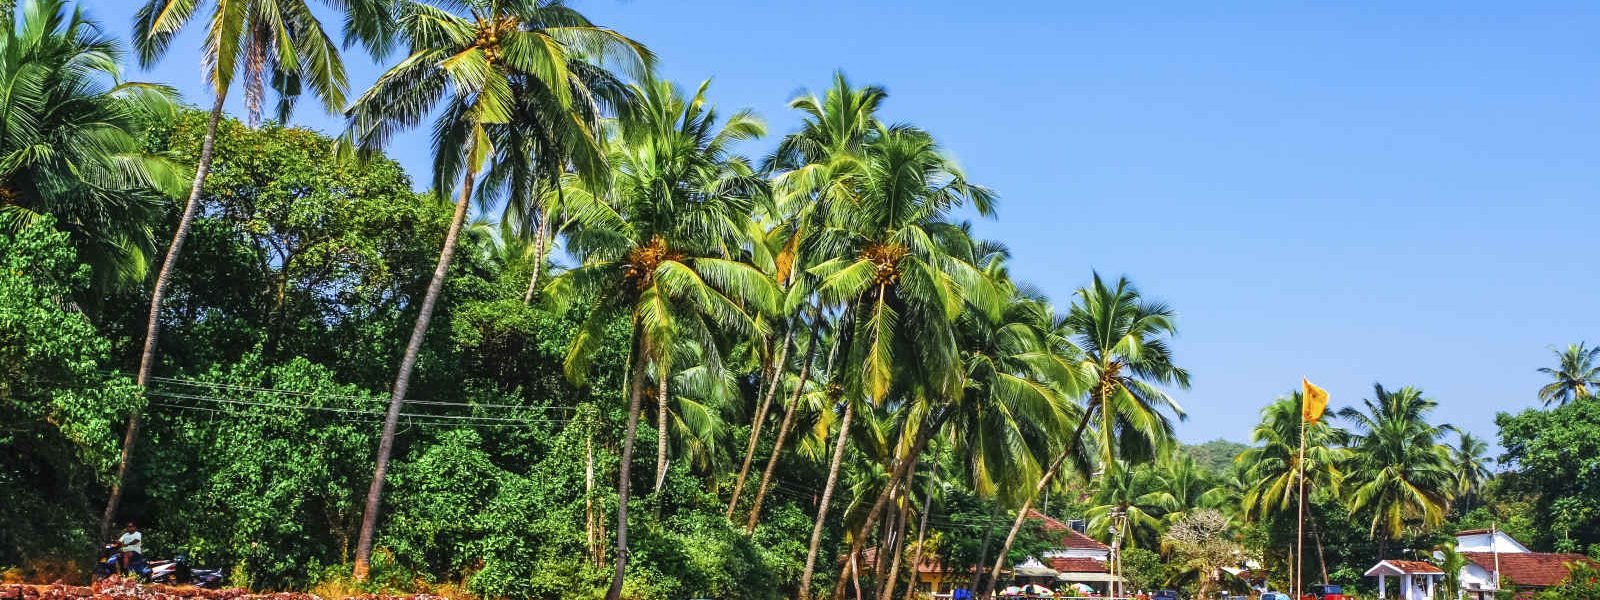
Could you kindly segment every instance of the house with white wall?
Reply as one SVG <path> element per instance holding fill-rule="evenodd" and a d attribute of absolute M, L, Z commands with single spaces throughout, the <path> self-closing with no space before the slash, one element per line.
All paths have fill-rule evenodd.
<path fill-rule="evenodd" d="M 1502 584 L 1506 589 L 1537 590 L 1558 585 L 1568 577 L 1571 563 L 1585 563 L 1596 566 L 1600 564 L 1580 554 L 1534 552 L 1523 544 L 1502 531 L 1489 529 L 1460 531 L 1456 535 L 1456 549 L 1466 560 L 1459 575 L 1462 589 L 1461 600 L 1492 600 Z M 1442 587 L 1437 585 L 1444 575 L 1436 566 L 1441 558 L 1437 553 L 1433 564 L 1399 560 L 1384 560 L 1367 571 L 1366 576 L 1380 578 L 1380 597 L 1384 599 L 1388 581 L 1392 578 L 1400 580 L 1399 597 L 1403 600 L 1449 600 L 1440 597 Z"/>

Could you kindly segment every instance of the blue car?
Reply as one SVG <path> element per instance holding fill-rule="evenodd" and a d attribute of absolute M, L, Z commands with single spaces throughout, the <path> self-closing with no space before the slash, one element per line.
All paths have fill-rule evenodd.
<path fill-rule="evenodd" d="M 1177 592 L 1173 590 L 1163 590 L 1155 592 L 1152 596 L 1152 600 L 1178 600 Z"/>

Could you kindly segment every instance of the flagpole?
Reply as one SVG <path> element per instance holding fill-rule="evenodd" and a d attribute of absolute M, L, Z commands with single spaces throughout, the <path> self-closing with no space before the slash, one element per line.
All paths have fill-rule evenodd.
<path fill-rule="evenodd" d="M 1305 461 L 1307 430 L 1306 419 L 1302 416 L 1298 467 L 1299 499 L 1298 506 L 1297 537 L 1294 574 L 1295 580 L 1294 590 L 1295 600 L 1299 600 L 1303 595 L 1303 567 L 1304 563 L 1303 552 L 1305 508 Z"/>

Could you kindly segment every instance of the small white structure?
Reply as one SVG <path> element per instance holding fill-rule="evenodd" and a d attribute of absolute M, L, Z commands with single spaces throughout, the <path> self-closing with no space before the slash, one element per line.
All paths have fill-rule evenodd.
<path fill-rule="evenodd" d="M 1439 568 L 1429 563 L 1418 561 L 1394 560 L 1383 560 L 1367 571 L 1364 576 L 1378 578 L 1378 599 L 1386 599 L 1388 577 L 1398 577 L 1400 582 L 1399 600 L 1435 600 L 1436 582 L 1444 577 L 1444 572 Z"/>

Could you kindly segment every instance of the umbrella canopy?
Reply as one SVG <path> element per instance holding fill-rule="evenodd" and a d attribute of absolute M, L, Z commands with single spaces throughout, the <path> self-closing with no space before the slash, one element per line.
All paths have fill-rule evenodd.
<path fill-rule="evenodd" d="M 1023 593 L 1030 596 L 1049 597 L 1054 597 L 1054 592 L 1048 588 L 1037 584 L 1030 584 L 1022 588 Z"/>
<path fill-rule="evenodd" d="M 1017 586 L 1010 586 L 1005 588 L 1001 592 L 1001 596 L 1018 596 L 1022 595 L 1022 588 Z"/>

